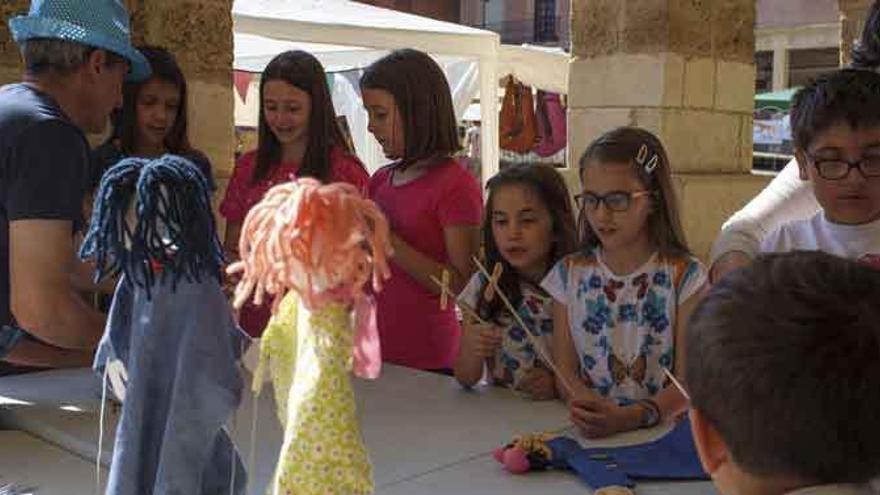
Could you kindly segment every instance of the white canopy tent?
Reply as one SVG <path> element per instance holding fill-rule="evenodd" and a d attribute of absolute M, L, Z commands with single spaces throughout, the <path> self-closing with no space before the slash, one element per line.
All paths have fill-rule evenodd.
<path fill-rule="evenodd" d="M 291 47 L 284 42 L 317 43 L 336 46 L 322 51 L 326 56 L 324 62 L 349 50 L 351 46 L 364 47 L 361 62 L 376 60 L 379 51 L 401 48 L 415 48 L 437 56 L 453 57 L 450 63 L 475 58 L 479 69 L 479 88 L 482 121 L 481 144 L 482 175 L 484 181 L 496 173 L 499 153 L 497 101 L 498 97 L 498 76 L 497 67 L 500 42 L 497 33 L 376 7 L 347 0 L 235 0 L 233 7 L 234 30 L 236 34 L 236 69 L 255 71 L 268 53 L 275 54 Z M 458 70 L 469 71 L 463 63 Z M 460 107 L 461 117 L 467 104 Z M 441 61 L 449 73 L 450 68 Z"/>
<path fill-rule="evenodd" d="M 547 47 L 532 45 L 501 45 L 499 53 L 498 74 L 504 76 L 509 74 L 524 84 L 546 91 L 562 94 L 568 94 L 570 55 L 558 47 Z"/>

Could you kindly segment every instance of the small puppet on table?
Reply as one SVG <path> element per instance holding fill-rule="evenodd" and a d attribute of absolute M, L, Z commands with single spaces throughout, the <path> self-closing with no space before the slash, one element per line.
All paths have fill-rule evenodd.
<path fill-rule="evenodd" d="M 278 411 L 285 434 L 271 493 L 305 495 L 359 495 L 373 492 L 372 468 L 357 423 L 353 390 L 349 374 L 353 367 L 359 376 L 377 377 L 380 361 L 377 333 L 369 297 L 363 286 L 372 279 L 373 290 L 380 290 L 380 282 L 390 275 L 387 258 L 391 252 L 388 223 L 374 202 L 364 199 L 352 185 L 341 183 L 322 185 L 314 179 L 305 178 L 270 188 L 263 200 L 250 211 L 243 224 L 239 248 L 241 259 L 227 271 L 243 275 L 236 290 L 235 305 L 239 308 L 253 293 L 256 305 L 267 295 L 275 296 L 273 316 L 262 337 L 260 362 L 254 376 L 254 391 L 259 394 L 268 360 Z"/>
<path fill-rule="evenodd" d="M 194 164 L 179 156 L 168 155 L 155 159 L 126 158 L 105 172 L 96 195 L 91 222 L 80 255 L 96 261 L 96 280 L 120 274 L 105 331 L 93 367 L 104 376 L 105 390 L 108 373 L 123 404 L 118 426 L 106 493 L 111 495 L 184 494 L 244 494 L 246 478 L 243 465 L 223 426 L 239 404 L 242 382 L 237 362 L 247 338 L 238 327 L 220 285 L 222 252 L 215 228 L 206 179 Z"/>

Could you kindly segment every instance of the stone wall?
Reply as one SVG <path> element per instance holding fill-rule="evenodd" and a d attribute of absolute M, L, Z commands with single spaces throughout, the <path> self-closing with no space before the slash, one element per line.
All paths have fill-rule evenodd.
<path fill-rule="evenodd" d="M 26 13 L 30 4 L 29 0 L 2 0 L 0 3 L 0 35 L 0 85 L 6 84 L 20 80 L 21 72 L 21 60 L 18 48 L 12 39 L 8 27 L 7 20 L 16 15 Z"/>

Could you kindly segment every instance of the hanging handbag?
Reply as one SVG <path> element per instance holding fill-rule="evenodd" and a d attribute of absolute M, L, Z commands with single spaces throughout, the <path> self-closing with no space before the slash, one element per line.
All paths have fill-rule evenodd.
<path fill-rule="evenodd" d="M 528 153 L 534 146 L 537 135 L 536 122 L 531 88 L 515 82 L 511 76 L 507 83 L 499 120 L 500 147 L 505 150 L 523 154 Z"/>
<path fill-rule="evenodd" d="M 537 129 L 537 141 L 533 151 L 541 157 L 548 157 L 554 155 L 564 148 L 567 142 L 566 113 L 558 94 L 538 90 L 537 95 L 537 107 L 536 111 Z"/>

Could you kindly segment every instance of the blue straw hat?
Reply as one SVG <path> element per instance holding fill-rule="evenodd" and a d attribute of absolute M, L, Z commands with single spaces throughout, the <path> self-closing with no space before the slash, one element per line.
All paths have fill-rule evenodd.
<path fill-rule="evenodd" d="M 148 78 L 151 72 L 149 63 L 143 55 L 131 45 L 128 12 L 120 0 L 32 0 L 28 15 L 17 16 L 9 20 L 9 26 L 14 40 L 20 44 L 30 39 L 43 38 L 66 40 L 110 51 L 127 59 L 130 65 L 130 71 L 127 77 L 128 81 L 140 81 Z"/>

